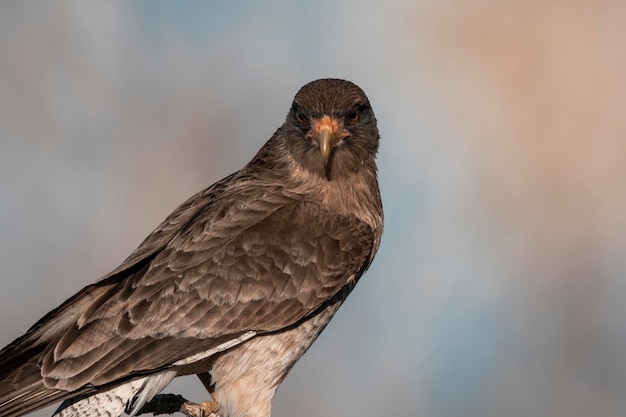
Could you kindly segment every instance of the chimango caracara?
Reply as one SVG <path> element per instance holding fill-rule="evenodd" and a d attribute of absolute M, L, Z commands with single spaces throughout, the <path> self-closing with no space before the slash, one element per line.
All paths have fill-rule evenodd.
<path fill-rule="evenodd" d="M 75 294 L 0 352 L 0 416 L 19 416 L 56 402 L 64 401 L 54 416 L 118 416 L 125 412 L 134 415 L 177 376 L 197 374 L 213 399 L 204 403 L 205 409 L 223 417 L 269 417 L 273 398 L 279 383 L 322 331 L 372 261 L 381 240 L 383 217 L 375 159 L 380 140 L 375 117 L 365 92 L 349 81 L 322 78 L 299 89 L 284 123 L 246 166 L 190 198 L 174 211 L 116 270 Z"/>

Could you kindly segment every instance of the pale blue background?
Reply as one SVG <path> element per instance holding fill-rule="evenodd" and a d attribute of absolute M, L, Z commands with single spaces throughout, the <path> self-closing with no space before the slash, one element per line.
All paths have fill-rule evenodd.
<path fill-rule="evenodd" d="M 575 3 L 424 1 L 255 2 L 36 2 L 12 1 L 0 3 L 0 313 L 0 344 L 5 345 L 71 294 L 117 266 L 164 217 L 187 197 L 242 166 L 283 121 L 294 93 L 307 81 L 328 76 L 350 79 L 367 91 L 377 115 L 382 136 L 379 170 L 387 223 L 377 260 L 332 323 L 283 384 L 275 401 L 274 416 L 510 416 L 622 416 L 626 406 L 626 279 L 626 197 L 625 54 L 623 49 L 625 8 L 621 2 Z M 189 377 L 168 388 L 198 401 L 205 398 L 200 383 Z"/>

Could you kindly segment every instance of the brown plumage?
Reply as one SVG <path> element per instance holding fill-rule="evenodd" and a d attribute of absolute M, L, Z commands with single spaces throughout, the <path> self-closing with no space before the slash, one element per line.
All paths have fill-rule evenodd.
<path fill-rule="evenodd" d="M 375 117 L 363 90 L 348 81 L 324 78 L 305 85 L 296 95 L 285 122 L 245 167 L 192 197 L 175 210 L 116 270 L 74 295 L 0 352 L 0 417 L 22 415 L 55 402 L 67 399 L 55 416 L 120 415 L 124 410 L 133 413 L 177 376 L 188 374 L 210 375 L 220 414 L 225 417 L 269 417 L 274 392 L 293 364 L 313 342 L 372 261 L 381 240 L 383 220 L 375 163 L 379 140 Z"/>

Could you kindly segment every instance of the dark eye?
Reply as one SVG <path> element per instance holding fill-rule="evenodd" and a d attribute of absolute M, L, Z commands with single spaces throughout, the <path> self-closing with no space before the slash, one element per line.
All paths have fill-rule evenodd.
<path fill-rule="evenodd" d="M 303 113 L 298 111 L 298 112 L 295 113 L 295 117 L 299 124 L 306 125 L 308 124 L 308 119 Z"/>
<path fill-rule="evenodd" d="M 355 109 L 347 115 L 346 119 L 347 123 L 352 125 L 358 122 L 360 117 L 360 109 Z"/>

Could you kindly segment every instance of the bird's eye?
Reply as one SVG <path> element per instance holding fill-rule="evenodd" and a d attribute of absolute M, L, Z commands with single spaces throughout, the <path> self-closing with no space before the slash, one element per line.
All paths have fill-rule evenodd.
<path fill-rule="evenodd" d="M 358 109 L 355 110 L 349 113 L 346 119 L 348 123 L 352 125 L 358 122 L 360 117 L 360 110 Z"/>
<path fill-rule="evenodd" d="M 300 124 L 305 125 L 308 123 L 308 120 L 306 116 L 301 112 L 296 112 L 295 115 L 296 120 L 300 123 Z"/>

